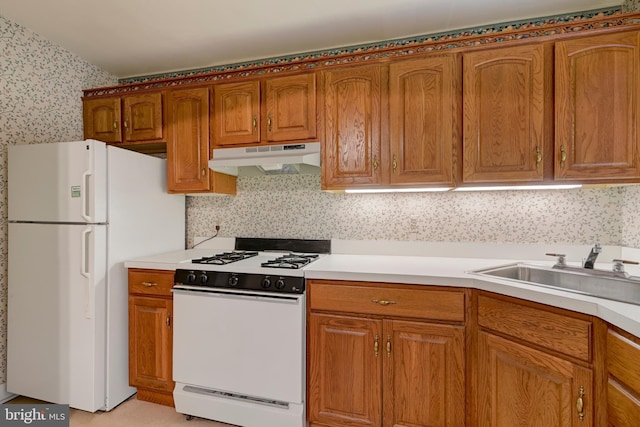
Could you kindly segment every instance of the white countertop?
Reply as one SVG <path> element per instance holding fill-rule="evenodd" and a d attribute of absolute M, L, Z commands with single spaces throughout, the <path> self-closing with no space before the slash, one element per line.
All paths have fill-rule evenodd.
<path fill-rule="evenodd" d="M 472 288 L 489 291 L 582 313 L 596 316 L 628 332 L 640 337 L 640 306 L 588 296 L 570 292 L 496 278 L 486 278 L 470 273 L 476 270 L 519 262 L 550 266 L 555 261 L 477 257 L 479 258 L 390 255 L 364 255 L 333 253 L 319 259 L 305 268 L 305 277 L 311 279 L 344 280 L 426 285 L 435 285 Z M 192 259 L 212 255 L 211 247 L 179 251 L 135 259 L 125 262 L 125 268 L 173 270 Z M 629 266 L 628 270 L 635 276 L 640 276 L 640 269 Z M 611 264 L 605 262 L 594 267 L 602 269 L 611 269 Z M 227 241 L 217 248 L 229 249 Z"/>

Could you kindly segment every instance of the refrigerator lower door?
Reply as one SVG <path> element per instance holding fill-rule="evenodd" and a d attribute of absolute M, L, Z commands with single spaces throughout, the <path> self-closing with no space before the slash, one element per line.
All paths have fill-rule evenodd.
<path fill-rule="evenodd" d="M 9 392 L 54 403 L 68 404 L 73 408 L 94 412 L 105 406 L 106 300 L 105 293 L 106 255 L 106 225 L 9 223 L 8 302 L 7 387 Z"/>

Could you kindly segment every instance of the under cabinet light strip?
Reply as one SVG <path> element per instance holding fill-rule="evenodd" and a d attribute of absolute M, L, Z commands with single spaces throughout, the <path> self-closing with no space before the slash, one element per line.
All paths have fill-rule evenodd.
<path fill-rule="evenodd" d="M 485 191 L 528 190 L 555 190 L 574 189 L 583 187 L 579 184 L 572 184 L 570 185 L 534 185 L 512 186 L 498 186 L 476 187 L 459 187 L 454 189 L 453 191 Z"/>
<path fill-rule="evenodd" d="M 449 187 L 441 188 L 443 187 L 433 187 L 431 188 L 399 188 L 395 189 L 391 188 L 369 189 L 346 189 L 345 192 L 348 193 L 395 193 L 418 192 L 446 192 L 452 189 Z"/>
<path fill-rule="evenodd" d="M 346 189 L 345 192 L 351 194 L 358 193 L 362 194 L 381 193 L 397 193 L 420 192 L 441 192 L 454 191 L 458 192 L 465 191 L 506 191 L 511 190 L 515 191 L 520 190 L 561 190 L 581 188 L 583 186 L 579 184 L 566 184 L 564 185 L 535 185 L 513 186 L 497 186 L 475 187 L 457 187 L 459 188 L 441 187 L 413 188 L 390 188 L 368 189 Z"/>

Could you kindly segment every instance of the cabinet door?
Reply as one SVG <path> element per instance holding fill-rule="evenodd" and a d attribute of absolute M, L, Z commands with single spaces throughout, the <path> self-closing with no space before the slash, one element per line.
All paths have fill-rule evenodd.
<path fill-rule="evenodd" d="M 316 84 L 315 73 L 267 79 L 265 83 L 265 111 L 266 117 L 262 122 L 266 128 L 264 134 L 269 142 L 301 140 L 316 138 Z"/>
<path fill-rule="evenodd" d="M 483 427 L 591 427 L 593 423 L 593 408 L 594 400 L 592 371 L 565 360 L 481 331 L 478 335 L 478 375 L 477 394 L 478 426 Z"/>
<path fill-rule="evenodd" d="M 551 111 L 551 70 L 550 45 L 538 44 L 465 53 L 463 57 L 463 96 L 464 102 L 463 133 L 463 183 L 539 181 L 543 179 L 544 140 L 550 140 L 550 120 L 545 120 L 545 114 Z"/>
<path fill-rule="evenodd" d="M 630 335 L 624 336 L 610 329 L 607 335 L 607 365 L 608 375 L 607 398 L 607 411 L 609 425 L 617 427 L 636 427 L 640 419 L 640 372 L 637 368 L 640 364 L 640 339 Z"/>
<path fill-rule="evenodd" d="M 162 109 L 162 93 L 151 93 L 153 94 L 133 95 L 123 97 L 124 113 L 124 123 L 125 133 L 124 137 L 126 141 L 136 141 L 161 140 L 163 136 Z"/>
<path fill-rule="evenodd" d="M 121 117 L 121 102 L 119 97 L 108 98 L 84 100 L 83 109 L 84 135 L 85 139 L 93 139 L 109 143 L 115 143 L 122 142 L 121 125 L 120 119 Z"/>
<path fill-rule="evenodd" d="M 167 94 L 167 116 L 168 126 L 167 145 L 168 191 L 175 192 L 208 191 L 210 187 L 209 180 L 210 171 L 208 166 L 209 154 L 209 95 L 208 88 L 195 88 L 170 91 Z"/>
<path fill-rule="evenodd" d="M 386 180 L 386 168 L 382 166 L 387 160 L 382 158 L 381 143 L 383 133 L 382 108 L 386 103 L 381 97 L 386 96 L 387 78 L 387 68 L 379 65 L 369 65 L 323 72 L 325 133 L 325 140 L 322 146 L 322 177 L 323 189 L 338 189 L 352 186 L 380 184 Z"/>
<path fill-rule="evenodd" d="M 403 61 L 391 63 L 389 67 L 390 143 L 391 166 L 390 183 L 395 184 L 441 184 L 454 185 L 453 168 L 454 147 L 458 146 L 459 128 L 460 95 L 458 91 L 460 86 L 456 55 L 447 55 L 412 61 Z"/>
<path fill-rule="evenodd" d="M 639 94 L 640 64 L 640 33 L 632 32 L 589 37 L 556 42 L 556 127 L 555 150 L 555 179 L 568 180 L 611 180 L 640 177 L 640 165 L 638 147 L 640 113 Z"/>
<path fill-rule="evenodd" d="M 382 322 L 378 320 L 311 313 L 309 326 L 310 352 L 308 356 L 309 369 L 308 400 L 309 421 L 334 426 L 381 426 L 381 403 L 382 360 L 385 355 L 382 340 Z"/>
<path fill-rule="evenodd" d="M 384 320 L 384 404 L 383 427 L 418 427 L 447 426 L 452 427 L 465 425 L 465 394 L 464 331 L 463 327 L 394 320 Z"/>
<path fill-rule="evenodd" d="M 169 392 L 173 391 L 174 385 L 172 378 L 172 300 L 164 298 L 133 296 L 129 296 L 129 377 L 131 386 L 149 388 L 156 390 Z"/>
<path fill-rule="evenodd" d="M 214 146 L 220 146 L 260 142 L 260 84 L 259 81 L 216 85 L 213 89 L 214 99 L 213 130 L 212 138 Z"/>

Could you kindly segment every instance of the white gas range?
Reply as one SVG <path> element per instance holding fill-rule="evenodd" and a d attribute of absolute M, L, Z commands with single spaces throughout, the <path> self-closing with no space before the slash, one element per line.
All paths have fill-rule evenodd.
<path fill-rule="evenodd" d="M 236 239 L 235 250 L 216 253 L 181 264 L 175 273 L 174 300 L 173 374 L 176 384 L 174 395 L 176 410 L 189 416 L 196 416 L 247 427 L 303 427 L 305 423 L 305 296 L 304 267 L 330 251 L 330 240 Z"/>

